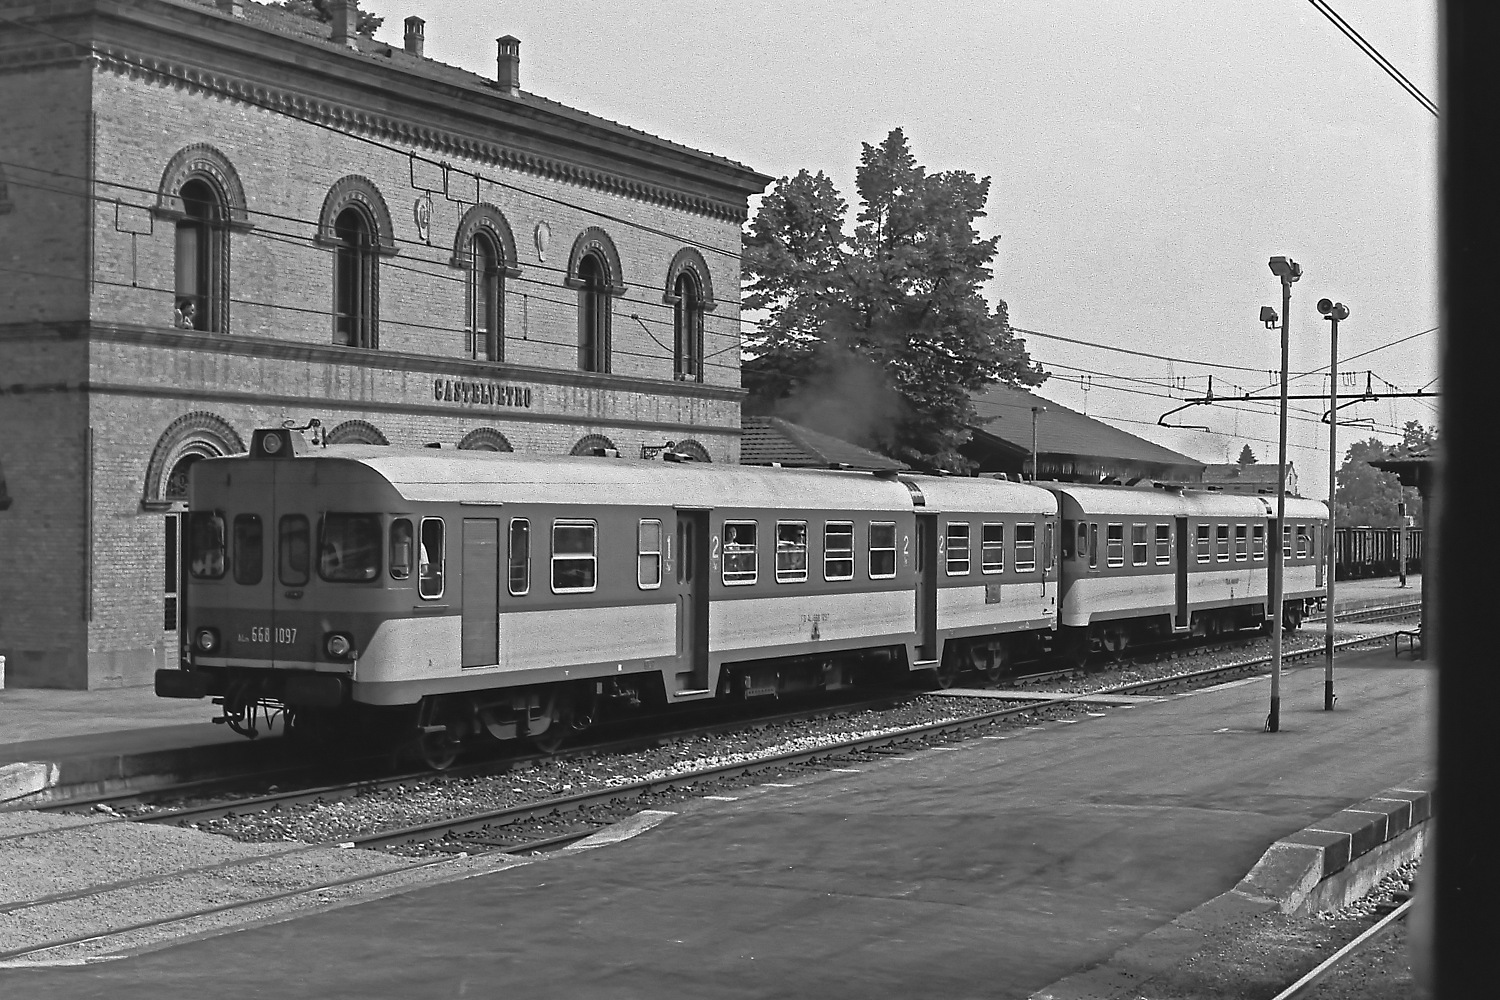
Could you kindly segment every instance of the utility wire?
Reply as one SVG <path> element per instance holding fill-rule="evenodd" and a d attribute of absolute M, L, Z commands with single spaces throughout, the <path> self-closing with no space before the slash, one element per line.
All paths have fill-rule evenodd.
<path fill-rule="evenodd" d="M 1440 117 L 1438 105 L 1424 93 L 1404 75 L 1324 0 L 1309 0 L 1313 7 L 1322 14 L 1342 33 L 1352 41 L 1374 61 L 1384 71 L 1435 117 Z"/>

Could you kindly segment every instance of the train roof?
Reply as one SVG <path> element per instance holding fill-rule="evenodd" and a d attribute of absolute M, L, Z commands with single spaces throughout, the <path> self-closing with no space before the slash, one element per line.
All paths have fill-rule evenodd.
<path fill-rule="evenodd" d="M 1084 513 L 1105 515 L 1223 517 L 1261 518 L 1275 515 L 1276 498 L 1255 494 L 1233 494 L 1210 491 L 1187 490 L 1183 491 L 1153 488 L 1071 484 L 1042 484 L 1057 494 L 1071 498 Z M 1286 516 L 1314 519 L 1327 518 L 1326 503 L 1289 496 L 1286 500 Z"/>
<path fill-rule="evenodd" d="M 922 476 L 902 476 L 920 490 L 924 500 L 923 511 L 931 513 L 946 512 L 999 511 L 1019 514 L 1056 515 L 1059 503 L 1050 491 L 1031 485 L 986 478 Z"/>
<path fill-rule="evenodd" d="M 779 469 L 719 464 L 647 462 L 600 457 L 545 456 L 479 451 L 441 451 L 366 445 L 341 445 L 315 451 L 312 458 L 354 460 L 379 474 L 406 499 L 420 502 L 628 504 L 689 507 L 877 510 L 910 509 L 911 495 L 900 482 L 868 473 L 828 470 Z"/>

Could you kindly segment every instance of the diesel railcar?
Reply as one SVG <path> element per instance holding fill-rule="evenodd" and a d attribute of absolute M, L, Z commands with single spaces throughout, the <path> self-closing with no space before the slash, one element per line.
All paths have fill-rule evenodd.
<path fill-rule="evenodd" d="M 1335 528 L 1335 563 L 1339 580 L 1398 575 L 1401 571 L 1400 527 L 1345 526 Z M 1420 573 L 1424 548 L 1423 530 L 1418 527 L 1407 528 L 1406 555 L 1406 570 L 1410 573 Z"/>
<path fill-rule="evenodd" d="M 471 738 L 531 739 L 546 747 L 591 721 L 631 708 L 834 689 L 924 669 L 946 687 L 965 669 L 999 677 L 1017 664 L 1063 654 L 1079 663 L 1100 648 L 1117 653 L 1133 642 L 1212 634 L 1264 624 L 1267 613 L 1267 543 L 1275 533 L 1274 512 L 1262 498 L 1144 488 L 1012 483 L 988 479 L 661 463 L 369 446 L 311 447 L 294 430 L 256 430 L 248 456 L 198 461 L 190 474 L 183 669 L 158 672 L 157 693 L 170 697 L 217 697 L 230 726 L 253 735 L 258 711 L 285 710 L 291 732 L 343 733 L 353 724 L 412 735 L 429 761 L 441 763 Z M 1322 585 L 1323 504 L 1292 500 L 1287 506 L 1284 620 L 1294 627 Z"/>

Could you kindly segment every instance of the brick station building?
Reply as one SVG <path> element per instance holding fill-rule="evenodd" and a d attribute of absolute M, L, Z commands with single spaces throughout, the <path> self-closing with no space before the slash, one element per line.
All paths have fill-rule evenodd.
<path fill-rule="evenodd" d="M 0 89 L 0 460 L 9 508 L 0 511 L 0 543 L 11 556 L 0 580 L 0 646 L 11 685 L 92 688 L 145 683 L 176 656 L 176 555 L 187 468 L 201 457 L 242 452 L 254 427 L 319 420 L 328 440 L 649 458 L 668 442 L 702 461 L 739 461 L 739 245 L 748 199 L 770 180 L 748 168 L 549 101 L 520 89 L 520 41 L 501 37 L 492 79 L 424 58 L 424 23 L 408 18 L 404 46 L 357 35 L 353 4 L 330 0 L 331 24 L 235 0 L 0 0 Z"/>

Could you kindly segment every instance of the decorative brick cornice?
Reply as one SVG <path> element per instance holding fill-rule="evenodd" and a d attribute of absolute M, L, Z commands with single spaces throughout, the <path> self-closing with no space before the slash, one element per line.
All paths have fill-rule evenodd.
<path fill-rule="evenodd" d="M 98 67 L 123 76 L 177 88 L 191 93 L 207 94 L 362 136 L 442 155 L 465 158 L 481 166 L 497 167 L 739 224 L 744 222 L 748 212 L 741 206 L 674 190 L 616 174 L 513 149 L 436 127 L 357 108 L 160 57 L 139 54 L 117 46 L 95 44 L 91 56 Z M 64 50 L 67 46 L 44 47 Z"/>

